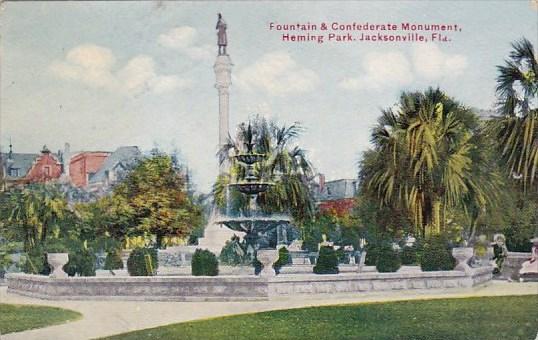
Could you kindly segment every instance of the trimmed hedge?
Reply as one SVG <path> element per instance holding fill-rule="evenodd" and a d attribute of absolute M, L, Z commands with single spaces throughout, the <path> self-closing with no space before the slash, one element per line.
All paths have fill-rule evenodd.
<path fill-rule="evenodd" d="M 131 276 L 152 276 L 156 275 L 158 267 L 158 260 L 157 249 L 153 248 L 135 248 L 130 254 L 127 263 L 127 267 L 128 271 Z"/>
<path fill-rule="evenodd" d="M 452 270 L 455 267 L 456 261 L 452 256 L 451 251 L 445 238 L 438 236 L 434 236 L 426 241 L 424 245 L 422 253 L 420 257 L 420 265 L 422 270 L 425 271 Z"/>
<path fill-rule="evenodd" d="M 276 273 L 278 274 L 282 266 L 283 266 L 287 265 L 291 263 L 291 256 L 287 248 L 282 246 L 279 250 L 279 257 L 277 261 L 273 264 L 273 268 L 274 268 Z"/>
<path fill-rule="evenodd" d="M 380 273 L 387 272 L 395 272 L 401 267 L 401 263 L 400 256 L 397 250 L 393 248 L 391 243 L 384 243 L 378 247 L 378 254 L 376 262 L 376 268 Z"/>
<path fill-rule="evenodd" d="M 219 271 L 218 268 L 218 261 L 216 256 L 212 252 L 208 250 L 196 249 L 191 262 L 191 271 L 193 276 L 217 276 Z"/>
<path fill-rule="evenodd" d="M 324 246 L 320 248 L 317 262 L 312 271 L 316 274 L 339 274 L 338 263 L 338 258 L 335 250 L 330 246 Z"/>
<path fill-rule="evenodd" d="M 121 258 L 121 254 L 119 250 L 112 250 L 108 252 L 105 259 L 104 268 L 106 270 L 115 270 L 122 269 L 125 267 Z"/>

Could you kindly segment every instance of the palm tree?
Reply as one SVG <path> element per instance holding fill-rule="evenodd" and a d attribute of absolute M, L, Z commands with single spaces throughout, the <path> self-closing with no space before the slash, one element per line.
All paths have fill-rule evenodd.
<path fill-rule="evenodd" d="M 67 202 L 59 190 L 53 184 L 35 184 L 28 186 L 21 190 L 8 193 L 8 200 L 4 211 L 9 229 L 23 239 L 25 251 L 28 251 L 38 246 L 43 245 L 49 236 L 54 234 L 59 235 L 59 223 L 68 211 Z"/>
<path fill-rule="evenodd" d="M 374 150 L 368 154 L 367 168 L 361 169 L 361 176 L 365 182 L 367 190 L 377 196 L 381 206 L 405 207 L 420 234 L 439 233 L 445 224 L 447 210 L 457 206 L 465 206 L 466 202 L 483 207 L 488 200 L 487 194 L 476 179 L 470 175 L 479 168 L 473 168 L 471 155 L 473 134 L 472 125 L 477 123 L 469 109 L 465 108 L 438 89 L 430 89 L 423 93 L 402 93 L 397 110 L 389 109 L 383 110 L 377 125 L 373 130 L 371 140 L 374 145 Z"/>
<path fill-rule="evenodd" d="M 536 190 L 536 186 L 532 186 L 535 182 L 537 176 L 538 160 L 538 61 L 532 45 L 529 40 L 524 38 L 511 44 L 513 48 L 503 66 L 498 66 L 498 72 L 496 92 L 498 99 L 497 111 L 499 115 L 491 121 L 490 126 L 498 141 L 498 148 L 502 156 L 501 161 L 507 168 L 511 177 L 521 181 L 525 193 L 530 185 Z"/>
<path fill-rule="evenodd" d="M 298 123 L 280 126 L 275 122 L 258 116 L 247 123 L 243 123 L 238 126 L 236 138 L 228 137 L 228 143 L 218 151 L 220 163 L 229 162 L 229 173 L 220 176 L 214 187 L 214 193 L 217 204 L 221 207 L 225 204 L 226 186 L 229 182 L 244 180 L 246 173 L 246 168 L 240 163 L 236 161 L 235 156 L 241 153 L 249 151 L 265 155 L 265 159 L 257 165 L 256 171 L 263 180 L 271 181 L 275 184 L 266 192 L 258 195 L 257 203 L 264 212 L 290 212 L 297 223 L 311 218 L 314 212 L 313 201 L 308 185 L 310 180 L 314 177 L 314 171 L 310 163 L 307 159 L 305 151 L 293 143 L 300 135 L 303 129 Z M 231 192 L 228 201 L 232 206 L 232 210 L 241 210 L 248 209 L 246 199 L 236 192 Z"/>

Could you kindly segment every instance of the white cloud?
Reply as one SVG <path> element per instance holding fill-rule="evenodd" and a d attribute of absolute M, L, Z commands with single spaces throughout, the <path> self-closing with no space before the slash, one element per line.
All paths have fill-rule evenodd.
<path fill-rule="evenodd" d="M 389 86 L 397 86 L 409 84 L 413 81 L 413 75 L 411 70 L 411 66 L 407 58 L 400 52 L 393 52 L 383 53 L 373 52 L 366 55 L 362 63 L 364 75 L 360 77 L 352 78 L 346 78 L 341 81 L 339 85 L 343 88 L 348 90 L 369 89 L 380 89 Z"/>
<path fill-rule="evenodd" d="M 413 51 L 413 61 L 415 72 L 419 75 L 426 79 L 436 79 L 444 77 L 453 77 L 461 75 L 467 66 L 467 60 L 465 56 L 456 54 L 457 55 L 450 55 L 442 52 L 437 44 L 421 44 L 420 45 L 416 45 Z"/>
<path fill-rule="evenodd" d="M 238 85 L 243 88 L 251 90 L 257 88 L 276 96 L 283 96 L 298 93 L 302 93 L 313 90 L 320 82 L 319 77 L 315 72 L 298 64 L 286 51 L 278 51 L 266 54 L 253 64 L 239 71 L 237 79 Z"/>
<path fill-rule="evenodd" d="M 131 59 L 119 70 L 115 71 L 116 58 L 111 50 L 97 45 L 89 44 L 83 44 L 70 50 L 63 61 L 54 61 L 49 67 L 49 71 L 58 77 L 80 82 L 95 88 L 102 88 L 114 92 L 132 95 L 137 95 L 144 92 L 163 93 L 187 86 L 189 82 L 174 75 L 157 75 L 154 61 L 150 56 L 140 55 Z"/>
<path fill-rule="evenodd" d="M 453 55 L 442 52 L 438 45 L 434 44 L 416 44 L 409 56 L 397 51 L 381 53 L 375 52 L 368 53 L 364 58 L 362 62 L 362 76 L 345 78 L 339 82 L 339 86 L 344 89 L 349 90 L 370 89 L 375 90 L 379 90 L 387 88 L 394 88 L 407 85 L 416 80 L 432 80 L 444 78 L 453 78 L 461 75 L 467 66 L 467 58 L 463 55 L 455 54 Z"/>
<path fill-rule="evenodd" d="M 193 27 L 187 26 L 182 26 L 174 28 L 167 32 L 159 35 L 158 39 L 158 43 L 170 49 L 176 50 L 194 60 L 209 60 L 212 55 L 210 45 L 197 45 L 197 31 Z"/>

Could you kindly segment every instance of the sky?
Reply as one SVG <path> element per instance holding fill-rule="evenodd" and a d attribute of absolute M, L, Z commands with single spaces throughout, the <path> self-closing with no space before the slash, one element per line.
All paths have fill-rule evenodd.
<path fill-rule="evenodd" d="M 136 1 L 132 2 L 5 2 L 1 3 L 0 52 L 0 148 L 5 152 L 11 139 L 15 152 L 37 153 L 45 143 L 52 150 L 62 149 L 67 141 L 73 150 L 112 150 L 125 145 L 136 145 L 145 151 L 157 146 L 166 151 L 179 150 L 182 160 L 190 168 L 196 189 L 208 193 L 219 170 L 215 156 L 218 140 L 218 100 L 213 69 L 216 53 L 216 15 L 221 12 L 228 26 L 228 52 L 233 63 L 230 97 L 230 130 L 253 115 L 261 115 L 288 125 L 299 121 L 305 129 L 298 142 L 306 151 L 317 171 L 326 175 L 327 179 L 355 178 L 361 153 L 369 148 L 369 136 L 382 108 L 393 107 L 402 91 L 415 91 L 437 86 L 467 106 L 488 110 L 494 106 L 496 69 L 508 55 L 512 42 L 525 37 L 538 47 L 538 10 L 531 0 L 509 1 L 449 1 L 267 2 L 181 2 Z M 282 41 L 282 33 L 303 34 L 308 32 L 270 30 L 270 24 L 322 23 L 369 24 L 401 23 L 458 25 L 462 31 L 448 33 L 449 41 L 431 42 L 290 42 Z M 357 39 L 363 31 L 343 32 Z M 336 32 L 316 30 L 308 33 L 325 35 Z M 429 38 L 432 32 L 419 32 Z"/>

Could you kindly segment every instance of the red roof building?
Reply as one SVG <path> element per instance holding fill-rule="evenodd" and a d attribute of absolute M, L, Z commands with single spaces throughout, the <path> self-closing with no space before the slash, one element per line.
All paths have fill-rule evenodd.
<path fill-rule="evenodd" d="M 45 145 L 42 150 L 40 155 L 35 159 L 32 165 L 24 178 L 24 182 L 46 182 L 54 179 L 58 179 L 62 174 L 62 165 L 59 159 L 54 155 L 50 151 Z"/>
<path fill-rule="evenodd" d="M 69 164 L 69 174 L 71 181 L 74 186 L 82 188 L 87 186 L 91 177 L 102 167 L 105 161 L 110 154 L 109 152 L 81 152 L 71 157 Z"/>

